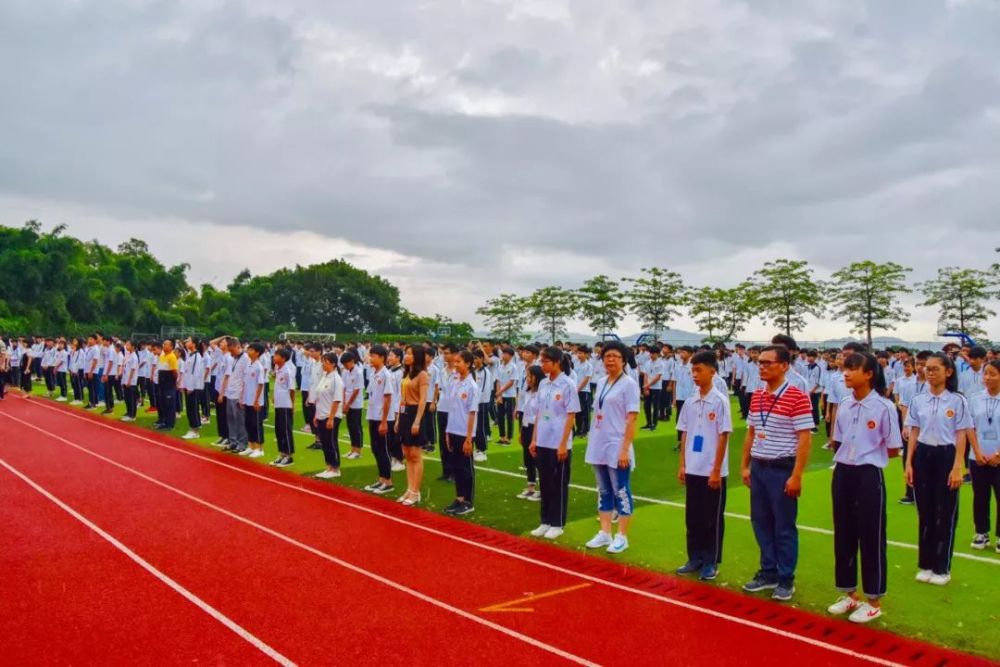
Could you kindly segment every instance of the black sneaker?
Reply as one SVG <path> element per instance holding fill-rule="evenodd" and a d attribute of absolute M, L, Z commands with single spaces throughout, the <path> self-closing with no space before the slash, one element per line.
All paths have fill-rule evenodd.
<path fill-rule="evenodd" d="M 675 570 L 675 573 L 679 575 L 690 575 L 699 572 L 702 568 L 702 564 L 693 561 L 689 561 Z"/>
<path fill-rule="evenodd" d="M 904 496 L 898 500 L 898 503 L 902 505 L 914 505 L 915 503 L 914 499 L 908 496 Z"/>
<path fill-rule="evenodd" d="M 743 585 L 742 589 L 746 592 L 752 593 L 767 590 L 772 590 L 778 587 L 777 581 L 768 579 L 760 572 L 755 574 L 753 579 Z"/>
<path fill-rule="evenodd" d="M 443 510 L 446 513 L 451 514 L 455 514 L 461 508 L 464 503 L 456 499 L 448 506 Z"/>
<path fill-rule="evenodd" d="M 459 504 L 458 508 L 452 513 L 455 515 L 465 515 L 474 512 L 474 505 L 470 502 L 466 501 Z"/>
<path fill-rule="evenodd" d="M 282 457 L 278 462 L 274 463 L 276 467 L 287 467 L 293 465 L 293 459 L 289 456 Z"/>
<path fill-rule="evenodd" d="M 275 466 L 279 465 L 284 459 L 284 457 L 280 456 L 270 463 L 270 465 Z"/>
<path fill-rule="evenodd" d="M 225 440 L 226 439 L 221 437 L 217 439 L 214 444 L 216 445 L 220 445 L 224 444 Z"/>
<path fill-rule="evenodd" d="M 314 442 L 309 445 L 308 444 L 308 449 L 317 450 L 323 449 L 321 443 L 317 442 Z"/>
<path fill-rule="evenodd" d="M 449 482 L 453 481 L 451 476 L 445 475 L 441 475 L 436 478 L 437 481 L 445 481 Z"/>

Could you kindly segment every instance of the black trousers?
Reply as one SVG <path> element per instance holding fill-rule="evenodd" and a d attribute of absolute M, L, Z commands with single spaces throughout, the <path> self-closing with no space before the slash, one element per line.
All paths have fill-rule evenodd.
<path fill-rule="evenodd" d="M 820 422 L 819 415 L 819 410 L 820 394 L 816 393 L 810 393 L 809 396 L 811 404 L 814 428 L 818 428 Z"/>
<path fill-rule="evenodd" d="M 134 420 L 137 414 L 138 391 L 136 385 L 123 386 L 124 401 L 126 406 L 126 415 Z"/>
<path fill-rule="evenodd" d="M 568 490 L 570 481 L 572 450 L 567 450 L 567 456 L 565 461 L 558 461 L 556 449 L 537 447 L 536 452 L 537 471 L 541 496 L 540 511 L 541 523 L 556 527 L 561 527 L 565 526 L 568 508 Z"/>
<path fill-rule="evenodd" d="M 950 572 L 958 513 L 958 490 L 951 490 L 947 484 L 949 475 L 954 464 L 955 446 L 933 446 L 920 443 L 913 455 L 914 483 L 914 492 L 918 514 L 918 568 L 925 570 L 931 570 L 936 574 L 946 574 Z"/>
<path fill-rule="evenodd" d="M 318 437 L 321 444 L 325 462 L 328 467 L 339 469 L 340 465 L 339 431 L 341 419 L 335 417 L 333 427 L 328 429 L 326 425 L 327 419 L 320 419 L 316 428 Z"/>
<path fill-rule="evenodd" d="M 55 375 L 54 368 L 50 367 L 43 368 L 43 378 L 46 386 L 46 390 L 50 393 L 54 391 L 55 387 Z"/>
<path fill-rule="evenodd" d="M 391 458 L 397 461 L 403 461 L 402 442 L 400 434 L 395 431 L 394 422 L 389 422 L 389 431 L 387 435 L 389 451 Z"/>
<path fill-rule="evenodd" d="M 672 403 L 673 393 L 668 389 L 662 387 L 660 394 L 659 417 L 659 421 L 668 421 L 671 419 L 672 409 Z M 664 381 L 664 385 L 669 384 Z"/>
<path fill-rule="evenodd" d="M 480 403 L 478 407 L 476 431 L 474 439 L 475 449 L 481 452 L 485 452 L 487 448 L 487 426 L 489 403 Z"/>
<path fill-rule="evenodd" d="M 114 409 L 116 394 L 114 387 L 115 377 L 110 375 L 105 376 L 104 399 L 106 409 L 110 411 Z"/>
<path fill-rule="evenodd" d="M 901 461 L 905 473 L 906 462 L 908 454 L 908 438 L 902 438 L 902 446 Z M 907 483 L 904 497 L 913 500 L 914 494 L 913 487 Z"/>
<path fill-rule="evenodd" d="M 124 395 L 122 383 L 122 378 L 120 374 L 109 379 L 110 385 L 114 391 L 116 396 L 117 400 L 122 401 L 124 400 Z"/>
<path fill-rule="evenodd" d="M 347 424 L 351 446 L 353 448 L 359 448 L 363 447 L 362 408 L 352 408 L 347 411 Z"/>
<path fill-rule="evenodd" d="M 293 420 L 293 412 L 292 408 L 279 408 L 275 407 L 275 438 L 277 443 L 278 451 L 282 454 L 289 456 L 294 453 Z"/>
<path fill-rule="evenodd" d="M 497 420 L 500 438 L 505 439 L 512 439 L 515 437 L 513 416 L 515 404 L 515 398 L 511 397 L 504 397 L 497 410 Z"/>
<path fill-rule="evenodd" d="M 423 433 L 424 444 L 424 449 L 428 451 L 433 451 L 433 446 L 436 442 L 434 413 L 430 409 L 431 403 L 427 402 L 421 421 L 421 429 Z"/>
<path fill-rule="evenodd" d="M 74 401 L 82 401 L 83 397 L 83 388 L 85 379 L 82 371 L 77 371 L 71 374 L 71 383 Z"/>
<path fill-rule="evenodd" d="M 998 506 L 998 514 L 995 524 L 995 534 L 1000 538 L 1000 467 L 988 466 L 982 466 L 970 460 L 970 473 L 972 478 L 973 496 L 973 506 L 975 533 L 989 535 L 991 524 L 991 501 L 994 496 Z"/>
<path fill-rule="evenodd" d="M 199 410 L 202 392 L 199 390 L 190 390 L 185 393 L 185 409 L 189 428 L 196 431 L 201 428 L 201 420 Z"/>
<path fill-rule="evenodd" d="M 84 377 L 87 385 L 88 401 L 88 405 L 91 407 L 97 407 L 99 391 L 98 391 L 99 379 L 95 372 L 90 378 Z"/>
<path fill-rule="evenodd" d="M 313 429 L 312 423 L 315 416 L 315 405 L 308 402 L 309 395 L 310 391 L 302 391 L 301 393 L 302 407 L 305 424 Z"/>
<path fill-rule="evenodd" d="M 537 483 L 537 470 L 536 459 L 530 453 L 529 447 L 534 433 L 534 424 L 521 424 L 521 439 L 523 454 L 523 464 L 526 470 L 527 482 L 533 485 Z"/>
<path fill-rule="evenodd" d="M 456 497 L 462 498 L 470 503 L 474 503 L 475 483 L 475 471 L 472 456 L 464 454 L 463 447 L 466 436 L 447 432 L 447 445 L 446 449 L 450 449 L 449 455 L 456 492 Z"/>
<path fill-rule="evenodd" d="M 205 382 L 199 396 L 199 406 L 201 410 L 201 416 L 208 420 L 211 416 L 210 404 L 213 399 L 214 391 L 214 382 Z"/>
<path fill-rule="evenodd" d="M 141 376 L 137 378 L 137 383 L 138 397 L 140 402 L 144 401 L 146 396 L 150 393 L 149 388 L 149 382 L 148 378 Z"/>
<path fill-rule="evenodd" d="M 389 434 L 392 432 L 394 425 L 392 421 L 387 422 L 387 431 L 386 435 L 379 434 L 380 420 L 368 420 L 369 430 L 369 435 L 371 442 L 371 447 L 377 464 L 378 474 L 380 478 L 391 479 L 391 464 L 389 446 Z"/>
<path fill-rule="evenodd" d="M 833 472 L 832 487 L 835 563 L 835 581 L 838 591 L 853 592 L 857 590 L 858 570 L 858 558 L 860 552 L 862 589 L 866 597 L 875 598 L 885 595 L 887 586 L 886 507 L 886 493 L 883 469 L 873 465 L 846 465 L 838 462 Z"/>
<path fill-rule="evenodd" d="M 648 394 L 644 394 L 644 401 L 643 406 L 647 425 L 653 428 L 657 426 L 659 417 L 658 408 L 661 398 L 661 389 L 650 389 Z"/>
<path fill-rule="evenodd" d="M 436 414 L 437 424 L 441 442 L 440 453 L 440 457 L 442 469 L 442 475 L 448 477 L 452 477 L 451 458 L 449 453 L 444 445 L 447 441 L 446 434 L 447 421 L 448 417 L 446 412 L 443 412 L 439 409 Z"/>
<path fill-rule="evenodd" d="M 229 427 L 226 409 L 227 399 L 223 397 L 221 402 L 215 401 L 216 420 L 217 430 L 219 437 L 228 440 L 229 436 Z"/>
<path fill-rule="evenodd" d="M 58 387 L 61 397 L 66 398 L 67 394 L 67 387 L 66 372 L 62 371 L 54 371 L 55 376 L 56 386 Z"/>
<path fill-rule="evenodd" d="M 158 390 L 157 403 L 159 419 L 159 423 L 169 428 L 173 428 L 176 422 L 176 412 L 175 407 L 176 389 L 175 387 L 176 379 L 173 373 L 169 371 L 158 371 L 158 382 L 156 386 Z"/>
<path fill-rule="evenodd" d="M 724 516 L 727 496 L 726 477 L 722 478 L 720 489 L 716 490 L 709 487 L 707 476 L 687 474 L 685 478 L 686 503 L 685 504 L 687 553 L 689 561 L 699 565 L 718 564 L 722 562 L 722 549 L 724 534 Z"/>
<path fill-rule="evenodd" d="M 752 396 L 752 392 L 745 388 L 739 395 L 739 405 L 742 418 L 745 422 L 748 418 L 750 400 Z"/>
<path fill-rule="evenodd" d="M 580 409 L 575 418 L 575 428 L 577 436 L 585 435 L 589 433 L 591 420 L 591 392 L 578 392 L 578 397 L 580 405 Z"/>

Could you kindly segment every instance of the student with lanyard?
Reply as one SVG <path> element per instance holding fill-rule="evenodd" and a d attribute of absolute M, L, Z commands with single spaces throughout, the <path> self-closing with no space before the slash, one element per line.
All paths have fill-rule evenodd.
<path fill-rule="evenodd" d="M 394 383 L 385 364 L 389 352 L 384 346 L 376 345 L 369 350 L 368 355 L 372 369 L 369 375 L 367 391 L 368 397 L 368 409 L 367 418 L 372 448 L 376 461 L 378 473 L 376 481 L 363 488 L 378 495 L 383 495 L 393 491 L 391 461 L 389 447 L 389 434 L 394 425 L 391 410 L 393 399 Z"/>
<path fill-rule="evenodd" d="M 592 466 L 596 477 L 599 496 L 598 507 L 600 530 L 585 546 L 590 549 L 605 548 L 608 553 L 616 554 L 625 551 L 629 547 L 628 534 L 633 508 L 630 479 L 634 461 L 633 442 L 639 408 L 639 386 L 624 371 L 626 350 L 622 342 L 612 341 L 603 346 L 601 362 L 606 372 L 599 380 L 594 390 L 595 406 L 594 418 L 586 449 L 585 462 Z M 611 538 L 613 511 L 619 516 L 617 535 Z"/>
<path fill-rule="evenodd" d="M 951 580 L 950 571 L 958 509 L 958 493 L 963 481 L 963 462 L 965 455 L 968 429 L 974 426 L 966 399 L 957 390 L 957 378 L 954 362 L 945 354 L 940 353 L 929 356 L 925 368 L 929 391 L 914 398 L 907 415 L 906 426 L 910 428 L 905 481 L 914 488 L 919 524 L 917 582 L 945 585 Z"/>
<path fill-rule="evenodd" d="M 427 371 L 428 361 L 425 350 L 422 346 L 409 345 L 405 349 L 403 359 L 405 370 L 401 386 L 400 412 L 395 424 L 402 448 L 406 466 L 407 490 L 397 501 L 406 506 L 412 506 L 421 502 L 421 487 L 423 475 L 423 453 L 426 437 L 425 416 L 428 412 L 428 398 L 430 377 Z"/>
<path fill-rule="evenodd" d="M 998 512 L 995 524 L 996 550 L 1000 554 L 1000 360 L 995 359 L 986 363 L 982 369 L 983 391 L 977 393 L 969 400 L 974 426 L 968 433 L 972 449 L 969 466 L 972 479 L 975 535 L 970 547 L 980 550 L 988 548 L 990 543 L 991 498 L 996 497 Z"/>
<path fill-rule="evenodd" d="M 700 580 L 707 581 L 715 579 L 722 559 L 722 550 L 728 469 L 728 446 L 732 428 L 731 410 L 728 395 L 719 389 L 713 379 L 717 375 L 718 361 L 716 355 L 709 351 L 701 351 L 692 357 L 692 373 L 698 392 L 684 403 L 678 422 L 682 443 L 677 476 L 686 493 L 686 530 L 688 561 L 675 572 L 681 575 L 698 573 Z"/>
<path fill-rule="evenodd" d="M 200 438 L 201 418 L 199 413 L 202 393 L 204 389 L 204 358 L 198 351 L 198 341 L 188 337 L 184 344 L 187 350 L 187 355 L 184 361 L 184 374 L 182 380 L 182 390 L 185 401 L 185 408 L 189 429 L 182 437 L 185 441 Z"/>
<path fill-rule="evenodd" d="M 777 344 L 762 349 L 758 364 L 763 387 L 756 390 L 751 398 L 748 424 L 743 449 L 741 471 L 744 483 L 751 489 L 751 522 L 760 551 L 760 568 L 751 581 L 742 587 L 747 593 L 773 589 L 772 598 L 779 601 L 789 601 L 794 593 L 794 576 L 798 558 L 797 503 L 801 493 L 802 479 L 811 446 L 812 406 L 807 394 L 786 380 L 792 355 L 785 345 Z"/>
<path fill-rule="evenodd" d="M 445 431 L 445 443 L 441 452 L 448 451 L 455 485 L 456 498 L 444 511 L 449 514 L 464 515 L 474 511 L 475 491 L 475 471 L 473 455 L 474 445 L 473 441 L 476 428 L 480 391 L 473 368 L 474 360 L 473 354 L 467 350 L 462 350 L 452 355 L 452 363 L 455 375 L 447 388 L 448 421 Z"/>
<path fill-rule="evenodd" d="M 124 342 L 125 358 L 122 375 L 123 397 L 126 408 L 126 414 L 120 419 L 124 422 L 132 422 L 136 420 L 138 404 L 138 378 L 139 360 L 134 345 L 131 341 Z"/>
<path fill-rule="evenodd" d="M 834 615 L 850 613 L 849 620 L 855 623 L 867 623 L 881 616 L 881 599 L 887 591 L 886 494 L 884 471 L 889 459 L 899 455 L 902 443 L 896 407 L 892 401 L 884 397 L 885 381 L 879 362 L 871 353 L 852 353 L 844 362 L 845 384 L 852 393 L 841 402 L 834 428 L 835 465 L 832 481 L 835 565 L 835 583 L 841 595 L 827 610 Z M 863 589 L 866 600 L 859 598 L 857 590 L 859 552 Z"/>
<path fill-rule="evenodd" d="M 363 380 L 363 374 L 357 352 L 349 350 L 339 359 L 342 367 L 341 375 L 344 388 L 344 400 L 341 407 L 346 419 L 350 442 L 351 451 L 346 455 L 347 459 L 360 459 L 363 446 L 364 433 L 362 421 L 363 403 L 364 399 L 363 394 L 364 385 Z"/>
<path fill-rule="evenodd" d="M 286 467 L 293 464 L 294 445 L 293 424 L 296 386 L 295 382 L 296 374 L 294 364 L 290 363 L 291 353 L 287 348 L 278 348 L 273 355 L 274 371 L 274 392 L 275 438 L 279 454 L 271 464 L 277 467 Z"/>
<path fill-rule="evenodd" d="M 326 353 L 321 356 L 318 362 L 322 374 L 311 383 L 310 401 L 315 407 L 312 422 L 313 428 L 320 440 L 326 468 L 314 476 L 322 480 L 341 477 L 341 465 L 338 435 L 343 416 L 344 394 L 344 381 L 338 369 L 338 359 L 335 353 Z M 345 352 L 343 356 L 353 355 L 353 352 Z"/>
<path fill-rule="evenodd" d="M 473 454 L 473 462 L 484 462 L 488 460 L 486 455 L 488 436 L 487 432 L 488 424 L 488 415 L 490 399 L 495 390 L 492 374 L 486 362 L 486 356 L 483 350 L 474 350 L 473 355 L 473 366 L 475 370 L 475 378 L 478 389 L 478 410 L 474 440 L 475 450 Z"/>
<path fill-rule="evenodd" d="M 530 452 L 536 458 L 541 496 L 541 524 L 530 533 L 534 536 L 554 540 L 563 534 L 566 520 L 572 455 L 572 441 L 571 436 L 576 414 L 580 408 L 576 387 L 565 372 L 569 369 L 559 348 L 552 346 L 544 349 L 541 354 L 541 367 L 546 376 L 539 385 L 537 415 Z"/>
<path fill-rule="evenodd" d="M 162 351 L 157 360 L 157 383 L 158 393 L 157 402 L 159 418 L 155 426 L 157 430 L 172 430 L 176 422 L 176 412 L 174 406 L 174 397 L 178 368 L 178 361 L 173 349 L 172 341 L 164 340 L 162 344 Z"/>

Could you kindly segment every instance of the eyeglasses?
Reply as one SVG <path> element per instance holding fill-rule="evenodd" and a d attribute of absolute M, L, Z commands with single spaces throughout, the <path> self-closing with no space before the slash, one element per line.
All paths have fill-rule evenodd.
<path fill-rule="evenodd" d="M 924 366 L 924 373 L 939 372 L 943 372 L 944 368 L 940 366 Z"/>
<path fill-rule="evenodd" d="M 608 353 L 603 356 L 603 359 L 623 360 L 623 358 L 620 354 L 612 353 Z"/>
<path fill-rule="evenodd" d="M 761 367 L 769 367 L 775 365 L 786 363 L 788 362 L 761 360 L 759 359 L 758 364 Z"/>

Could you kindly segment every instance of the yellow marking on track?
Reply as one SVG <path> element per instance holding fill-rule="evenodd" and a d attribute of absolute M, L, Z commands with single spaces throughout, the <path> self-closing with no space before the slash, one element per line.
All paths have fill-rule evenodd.
<path fill-rule="evenodd" d="M 488 606 L 480 609 L 481 612 L 517 612 L 526 613 L 536 611 L 531 607 L 518 607 L 513 605 L 518 605 L 590 587 L 590 582 L 568 587 L 542 593 L 530 595 L 513 600 Z"/>

